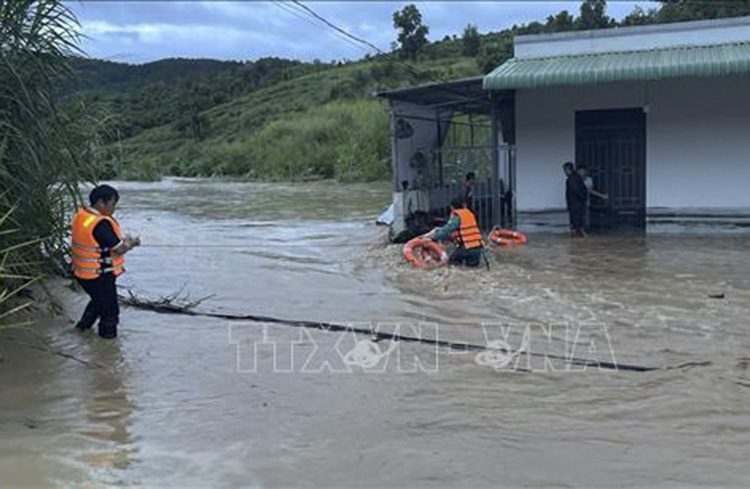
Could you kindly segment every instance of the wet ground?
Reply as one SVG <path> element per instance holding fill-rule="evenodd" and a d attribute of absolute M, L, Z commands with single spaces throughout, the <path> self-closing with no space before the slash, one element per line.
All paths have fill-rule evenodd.
<path fill-rule="evenodd" d="M 294 185 L 169 180 L 159 183 L 118 183 L 122 198 L 119 216 L 124 228 L 143 237 L 144 247 L 129 254 L 120 286 L 154 299 L 181 290 L 195 299 L 211 295 L 198 309 L 342 323 L 473 344 L 500 342 L 517 355 L 483 355 L 413 343 L 369 342 L 367 337 L 302 330 L 281 325 L 164 315 L 124 308 L 119 341 L 109 342 L 72 331 L 68 320 L 81 312 L 86 299 L 58 282 L 52 283 L 66 314 L 38 326 L 39 334 L 0 330 L 0 486 L 202 486 L 315 487 L 638 486 L 748 486 L 750 450 L 750 232 L 741 226 L 664 219 L 651 225 L 648 237 L 598 237 L 571 241 L 554 219 L 529 219 L 530 245 L 490 255 L 491 270 L 442 269 L 428 272 L 411 268 L 402 260 L 400 247 L 384 245 L 384 232 L 371 223 L 390 199 L 387 186 L 319 183 Z M 646 373 L 585 368 L 554 358 L 527 355 L 531 351 L 660 368 Z M 39 344 L 88 362 L 31 349 Z"/>

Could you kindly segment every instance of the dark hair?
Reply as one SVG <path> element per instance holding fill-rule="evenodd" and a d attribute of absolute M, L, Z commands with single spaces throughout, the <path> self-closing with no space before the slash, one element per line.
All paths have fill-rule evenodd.
<path fill-rule="evenodd" d="M 584 164 L 577 164 L 576 166 L 576 170 L 584 169 L 585 171 L 587 168 L 588 167 Z"/>
<path fill-rule="evenodd" d="M 561 166 L 565 169 L 566 168 L 571 168 L 571 169 L 575 168 L 574 164 L 570 161 L 567 161 Z"/>
<path fill-rule="evenodd" d="M 460 195 L 453 198 L 450 203 L 451 207 L 456 209 L 463 208 L 465 205 L 465 200 L 463 196 Z"/>
<path fill-rule="evenodd" d="M 95 205 L 99 200 L 103 200 L 105 203 L 110 201 L 114 198 L 115 202 L 119 201 L 119 195 L 116 189 L 108 185 L 104 184 L 96 187 L 90 192 L 89 197 L 90 205 Z"/>
<path fill-rule="evenodd" d="M 473 180 L 476 178 L 475 172 L 471 171 L 466 174 L 466 181 Z"/>

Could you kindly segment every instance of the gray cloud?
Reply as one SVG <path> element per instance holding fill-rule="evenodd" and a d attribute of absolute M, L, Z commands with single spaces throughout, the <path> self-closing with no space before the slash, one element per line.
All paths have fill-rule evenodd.
<path fill-rule="evenodd" d="M 131 62 L 143 62 L 166 57 L 205 57 L 223 59 L 253 59 L 265 56 L 278 56 L 308 60 L 355 59 L 364 55 L 367 50 L 354 46 L 297 10 L 290 3 L 266 2 L 217 2 L 213 1 L 165 2 L 110 2 L 70 3 L 77 15 L 86 38 L 82 47 L 88 55 L 99 58 Z M 460 34 L 467 23 L 476 24 L 481 32 L 496 31 L 515 24 L 525 23 L 535 20 L 544 21 L 545 17 L 565 9 L 577 14 L 580 2 L 415 2 L 422 13 L 424 23 L 430 27 L 430 40 L 440 39 L 446 35 Z M 391 14 L 409 2 L 310 2 L 309 6 L 322 15 L 353 34 L 367 39 L 386 51 L 395 37 Z M 635 5 L 653 6 L 653 2 L 610 2 L 609 14 L 619 18 L 631 11 Z"/>

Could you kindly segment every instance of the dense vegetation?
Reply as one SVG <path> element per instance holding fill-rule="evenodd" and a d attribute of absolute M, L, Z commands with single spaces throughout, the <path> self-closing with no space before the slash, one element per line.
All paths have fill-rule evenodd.
<path fill-rule="evenodd" d="M 61 106 L 55 95 L 56 82 L 71 76 L 70 57 L 76 53 L 77 37 L 74 18 L 69 10 L 58 0 L 14 0 L 0 2 L 0 323 L 7 327 L 6 321 L 11 314 L 29 305 L 18 298 L 30 283 L 46 272 L 61 270 L 65 249 L 65 212 L 72 200 L 78 200 L 78 181 L 95 178 L 98 161 L 102 153 L 97 136 L 98 122 L 79 105 Z"/>
<path fill-rule="evenodd" d="M 408 6 L 394 14 L 394 35 L 399 40 L 393 53 L 368 56 L 356 62 L 310 63 L 274 58 L 245 62 L 169 59 L 138 66 L 79 58 L 73 62 L 80 75 L 75 83 L 66 85 L 66 92 L 84 101 L 85 106 L 109 114 L 107 141 L 111 157 L 99 176 L 150 179 L 166 174 L 189 176 L 237 176 L 265 179 L 336 178 L 344 180 L 368 180 L 388 177 L 387 113 L 371 94 L 379 90 L 487 73 L 512 56 L 513 35 L 545 33 L 712 18 L 750 14 L 750 0 L 708 3 L 702 0 L 663 1 L 658 9 L 647 11 L 638 8 L 618 22 L 606 15 L 606 0 L 584 0 L 577 15 L 564 11 L 541 21 L 481 35 L 473 25 L 466 26 L 461 37 L 449 36 L 434 42 L 425 41 L 429 31 L 416 7 Z"/>

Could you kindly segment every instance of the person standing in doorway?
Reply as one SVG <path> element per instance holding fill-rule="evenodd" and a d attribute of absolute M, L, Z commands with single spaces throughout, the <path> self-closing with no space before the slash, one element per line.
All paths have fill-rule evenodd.
<path fill-rule="evenodd" d="M 93 189 L 89 196 L 90 206 L 79 209 L 72 220 L 72 241 L 71 245 L 72 271 L 76 278 L 90 298 L 82 316 L 76 325 L 76 329 L 83 331 L 91 329 L 98 319 L 98 336 L 107 339 L 116 338 L 119 319 L 119 309 L 116 282 L 117 277 L 124 272 L 124 254 L 141 244 L 140 237 L 122 236 L 120 226 L 113 216 L 119 197 L 117 190 L 108 185 L 100 185 Z"/>
<path fill-rule="evenodd" d="M 475 213 L 474 200 L 474 186 L 476 181 L 476 177 L 475 172 L 471 171 L 466 174 L 464 185 L 459 193 L 458 198 L 464 201 L 466 208 Z"/>
<path fill-rule="evenodd" d="M 585 237 L 585 222 L 586 204 L 588 196 L 588 192 L 582 178 L 571 161 L 563 164 L 563 170 L 566 176 L 566 189 L 565 193 L 567 210 L 569 215 L 570 229 L 572 237 Z"/>
<path fill-rule="evenodd" d="M 594 188 L 593 180 L 588 173 L 586 165 L 578 164 L 576 170 L 582 179 L 587 190 L 586 208 L 585 217 L 585 228 L 586 230 L 590 229 L 591 221 L 591 197 L 593 196 L 607 201 L 609 198 L 608 194 L 598 192 Z"/>

